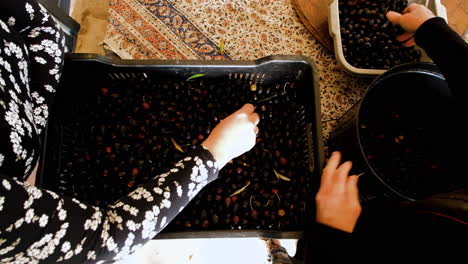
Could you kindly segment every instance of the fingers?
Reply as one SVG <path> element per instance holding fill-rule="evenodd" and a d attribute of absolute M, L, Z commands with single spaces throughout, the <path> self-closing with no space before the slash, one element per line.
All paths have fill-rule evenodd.
<path fill-rule="evenodd" d="M 403 12 L 403 14 L 405 14 L 413 11 L 420 7 L 421 5 L 414 3 L 412 3 L 408 5 Z"/>
<path fill-rule="evenodd" d="M 255 111 L 255 107 L 251 104 L 245 104 L 242 108 L 237 111 L 236 113 L 240 114 L 241 113 L 247 114 L 248 121 L 252 123 L 254 127 L 253 130 L 256 136 L 258 134 L 259 130 L 257 126 L 258 125 L 260 121 L 260 117 L 258 113 L 254 112 Z"/>
<path fill-rule="evenodd" d="M 341 152 L 333 152 L 326 166 L 322 175 L 320 188 L 328 189 L 329 188 L 339 192 L 344 192 L 346 187 L 347 182 L 349 177 L 348 178 L 349 173 L 352 168 L 352 162 L 348 161 L 340 165 L 341 156 Z"/>
<path fill-rule="evenodd" d="M 351 197 L 355 197 L 358 201 L 359 200 L 359 196 L 358 183 L 360 176 L 361 175 L 354 175 L 347 178 L 347 189 Z"/>
<path fill-rule="evenodd" d="M 256 113 L 254 112 L 253 114 L 249 115 L 249 120 L 254 126 L 254 130 L 255 136 L 257 136 L 259 132 L 259 129 L 257 125 L 258 125 L 260 120 L 260 116 Z"/>
<path fill-rule="evenodd" d="M 332 184 L 332 177 L 340 163 L 341 155 L 341 153 L 336 151 L 337 152 L 333 152 L 326 166 L 323 171 L 321 179 L 321 187 L 323 187 Z"/>
<path fill-rule="evenodd" d="M 258 135 L 259 131 L 259 129 L 256 125 L 254 128 L 254 131 L 255 135 Z"/>
<path fill-rule="evenodd" d="M 352 162 L 350 161 L 348 161 L 344 163 L 337 169 L 337 177 L 335 177 L 337 181 L 341 182 L 342 181 L 346 181 L 347 178 L 350 171 L 352 167 Z"/>
<path fill-rule="evenodd" d="M 238 111 L 235 112 L 238 113 L 243 113 L 250 114 L 254 112 L 255 108 L 252 104 L 247 104 L 243 105 Z"/>
<path fill-rule="evenodd" d="M 407 47 L 411 47 L 416 45 L 415 39 L 413 38 L 410 39 L 402 43 L 402 46 Z"/>
<path fill-rule="evenodd" d="M 344 191 L 346 187 L 346 185 L 348 178 L 349 173 L 352 167 L 352 163 L 353 162 L 347 161 L 340 166 L 335 173 L 333 179 L 333 183 L 339 192 L 340 191 Z"/>
<path fill-rule="evenodd" d="M 259 117 L 258 113 L 254 112 L 255 111 L 255 107 L 251 104 L 246 104 L 242 107 L 237 111 L 236 111 L 234 115 L 238 116 L 241 114 L 245 114 L 250 122 L 254 124 L 254 126 L 258 125 L 260 120 L 260 115 Z"/>
<path fill-rule="evenodd" d="M 410 47 L 416 45 L 413 33 L 405 32 L 405 33 L 399 36 L 397 36 L 397 40 L 402 43 L 400 44 L 405 47 Z"/>
<path fill-rule="evenodd" d="M 258 135 L 259 131 L 259 128 L 256 126 L 259 124 L 260 120 L 260 116 L 258 115 L 259 114 L 254 112 L 248 116 L 248 121 L 252 123 L 254 127 L 253 130 L 255 134 L 255 136 Z"/>
<path fill-rule="evenodd" d="M 259 131 L 258 127 L 252 124 L 253 123 L 248 123 L 249 128 L 250 126 L 252 126 L 251 130 L 249 129 L 249 134 L 246 138 L 247 141 L 249 142 L 247 151 L 251 150 L 254 146 L 255 146 L 256 142 L 257 135 Z M 250 134 L 251 133 L 253 134 Z"/>
<path fill-rule="evenodd" d="M 254 125 L 258 125 L 258 124 L 260 120 L 260 115 L 259 117 L 258 113 L 257 113 L 253 112 L 255 113 L 250 114 L 248 118 L 250 119 L 248 120 L 254 124 Z"/>
<path fill-rule="evenodd" d="M 411 39 L 412 37 L 413 39 L 414 34 L 412 33 L 406 32 L 401 35 L 397 36 L 396 40 L 397 39 L 400 42 L 405 42 Z"/>
<path fill-rule="evenodd" d="M 393 24 L 400 24 L 400 20 L 402 16 L 403 15 L 399 13 L 394 11 L 389 11 L 386 15 L 388 20 Z"/>
<path fill-rule="evenodd" d="M 341 153 L 337 151 L 333 152 L 324 170 L 329 171 L 335 171 L 338 167 L 340 163 L 341 157 Z"/>

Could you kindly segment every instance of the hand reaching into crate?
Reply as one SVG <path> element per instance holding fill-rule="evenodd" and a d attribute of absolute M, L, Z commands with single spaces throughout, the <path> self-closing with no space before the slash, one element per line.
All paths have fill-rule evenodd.
<path fill-rule="evenodd" d="M 465 96 L 464 91 L 466 90 L 463 84 L 466 82 L 466 67 L 461 67 L 458 65 L 465 65 L 468 58 L 468 43 L 456 32 L 452 29 L 442 17 L 436 17 L 427 7 L 412 3 L 404 10 L 402 14 L 391 11 L 387 13 L 388 20 L 394 24 L 401 26 L 406 32 L 402 35 L 398 36 L 397 40 L 401 42 L 403 46 L 409 47 L 416 44 L 423 49 L 426 53 L 440 69 L 454 93 L 458 95 Z"/>
<path fill-rule="evenodd" d="M 361 212 L 361 206 L 359 201 L 358 186 L 357 186 L 359 175 L 348 176 L 353 164 L 349 161 L 340 165 L 341 154 L 338 152 L 334 152 L 327 164 L 322 174 L 321 185 L 316 197 L 316 222 L 350 233 L 353 231 Z"/>
<path fill-rule="evenodd" d="M 158 174 L 151 172 L 151 177 L 131 192 L 125 193 L 110 205 L 94 206 L 70 197 L 24 183 L 37 162 L 41 151 L 40 140 L 47 122 L 50 99 L 54 96 L 60 76 L 63 59 L 63 35 L 51 16 L 34 0 L 18 0 L 14 1 L 0 1 L 0 104 L 10 106 L 1 108 L 5 117 L 1 125 L 2 145 L 0 150 L 0 242 L 0 263 L 24 262 L 31 263 L 55 263 L 59 262 L 80 263 L 115 262 L 134 252 L 144 244 L 152 239 L 174 219 L 206 185 L 217 179 L 219 170 L 215 165 L 215 161 L 222 165 L 231 159 L 249 150 L 254 146 L 259 118 L 252 105 L 246 105 L 218 125 L 203 145 L 207 150 L 198 146 L 188 153 L 170 168 Z M 84 183 L 94 175 L 80 167 L 80 174 Z M 113 163 L 114 168 L 124 170 L 122 163 Z M 115 173 L 113 180 L 117 182 L 121 176 Z M 90 189 L 76 191 L 83 193 L 94 191 Z M 91 161 L 90 153 L 84 160 Z"/>
<path fill-rule="evenodd" d="M 402 45 L 408 47 L 415 45 L 414 34 L 422 24 L 435 16 L 432 11 L 422 5 L 412 3 L 404 10 L 402 14 L 394 11 L 388 11 L 387 16 L 388 20 L 394 24 L 401 26 L 406 32 L 397 38 L 399 41 L 404 42 Z"/>
<path fill-rule="evenodd" d="M 254 147 L 258 130 L 257 124 L 259 123 L 260 118 L 258 114 L 254 112 L 255 108 L 252 104 L 245 104 L 243 107 L 220 122 L 214 129 L 207 139 L 201 144 L 210 151 L 218 163 L 221 169 L 228 161 L 241 155 Z"/>

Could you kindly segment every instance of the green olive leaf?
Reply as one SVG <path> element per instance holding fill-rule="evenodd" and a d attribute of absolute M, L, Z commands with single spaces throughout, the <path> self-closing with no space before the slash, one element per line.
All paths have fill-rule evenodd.
<path fill-rule="evenodd" d="M 177 144 L 173 138 L 171 138 L 171 140 L 175 148 L 179 151 L 183 153 L 184 153 L 184 150 L 180 147 L 181 146 Z"/>
<path fill-rule="evenodd" d="M 273 94 L 275 95 L 265 98 L 264 98 L 258 101 L 257 103 L 265 102 L 270 100 L 276 97 L 277 95 L 278 94 Z"/>
<path fill-rule="evenodd" d="M 220 40 L 219 51 L 222 55 L 223 54 L 225 53 L 225 43 L 224 39 L 222 39 Z"/>
<path fill-rule="evenodd" d="M 185 81 L 187 81 L 191 80 L 205 76 L 207 74 L 195 74 L 191 76 Z"/>
<path fill-rule="evenodd" d="M 291 179 L 279 173 L 275 170 L 273 170 L 277 178 L 285 181 L 291 181 Z"/>
<path fill-rule="evenodd" d="M 231 197 L 237 195 L 240 193 L 242 193 L 250 184 L 250 180 L 245 186 L 240 189 L 236 191 L 232 194 L 228 197 Z"/>

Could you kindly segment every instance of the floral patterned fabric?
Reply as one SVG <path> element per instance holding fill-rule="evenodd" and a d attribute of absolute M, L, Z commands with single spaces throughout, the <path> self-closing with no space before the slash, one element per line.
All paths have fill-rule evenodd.
<path fill-rule="evenodd" d="M 44 9 L 38 7 L 34 8 L 34 4 L 21 1 L 23 5 L 19 9 L 17 1 L 1 1 L 0 6 L 0 35 L 2 40 L 0 44 L 0 113 L 1 117 L 0 142 L 0 172 L 24 181 L 31 173 L 39 157 L 40 138 L 45 127 L 51 100 L 55 92 L 54 88 L 58 83 L 62 62 L 64 40 L 62 32 L 56 28 L 53 21 Z"/>
<path fill-rule="evenodd" d="M 0 115 L 0 159 L 0 263 L 105 263 L 120 259 L 133 252 L 155 236 L 176 216 L 205 185 L 217 178 L 218 166 L 209 151 L 200 146 L 168 172 L 157 176 L 128 195 L 123 197 L 107 208 L 100 208 L 88 205 L 77 200 L 31 186 L 22 182 L 27 178 L 39 157 L 40 141 L 48 116 L 48 110 L 60 77 L 64 49 L 63 35 L 53 20 L 42 7 L 32 0 L 0 1 Z"/>

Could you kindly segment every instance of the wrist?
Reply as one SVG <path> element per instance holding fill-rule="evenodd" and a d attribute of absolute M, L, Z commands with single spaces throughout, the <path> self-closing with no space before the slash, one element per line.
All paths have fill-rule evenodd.
<path fill-rule="evenodd" d="M 329 227 L 335 229 L 349 233 L 351 233 L 354 231 L 355 223 L 352 223 L 354 222 L 348 220 L 343 222 L 344 221 L 338 221 L 336 220 L 340 219 L 335 216 L 329 217 L 323 217 L 317 216 L 316 221 L 318 223 Z"/>
<path fill-rule="evenodd" d="M 201 145 L 210 152 L 213 157 L 218 164 L 220 169 L 227 163 L 226 156 L 224 152 L 219 150 L 216 146 L 216 143 L 212 142 L 209 138 L 205 140 Z"/>
<path fill-rule="evenodd" d="M 424 46 L 425 42 L 429 42 L 435 37 L 434 32 L 440 27 L 446 26 L 446 23 L 444 19 L 440 17 L 435 16 L 422 23 L 421 25 L 416 31 L 414 36 L 416 44 L 424 48 Z"/>
<path fill-rule="evenodd" d="M 352 226 L 347 226 L 339 225 L 331 223 L 324 222 L 318 221 L 316 222 L 322 225 L 330 227 L 330 228 L 338 230 L 344 232 L 348 233 L 352 233 L 354 231 L 354 227 Z"/>

